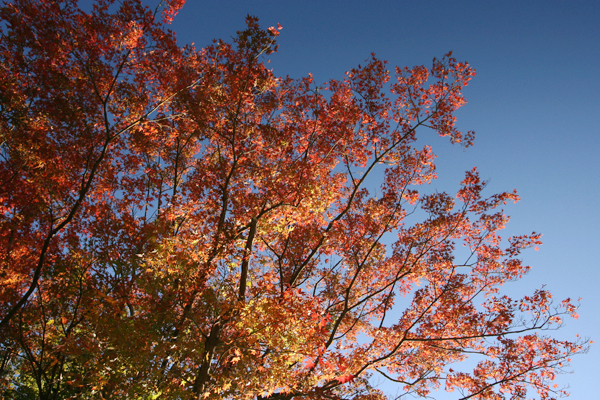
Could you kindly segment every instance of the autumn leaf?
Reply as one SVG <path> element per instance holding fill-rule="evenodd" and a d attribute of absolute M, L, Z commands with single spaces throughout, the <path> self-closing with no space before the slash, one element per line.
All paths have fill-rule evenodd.
<path fill-rule="evenodd" d="M 344 374 L 346 375 L 342 375 L 336 378 L 338 382 L 343 384 L 354 380 L 355 376 L 351 374 Z"/>
<path fill-rule="evenodd" d="M 264 57 L 276 53 L 281 26 L 263 29 L 257 17 L 247 16 L 245 27 L 230 40 L 217 40 L 203 48 L 180 46 L 168 26 L 185 2 L 169 0 L 152 10 L 139 0 L 95 0 L 87 12 L 70 0 L 16 0 L 0 5 L 0 150 L 0 342 L 2 346 L 0 398 L 205 398 L 209 399 L 358 398 L 367 393 L 384 398 L 371 384 L 381 378 L 424 397 L 443 385 L 468 397 L 520 397 L 534 389 L 542 399 L 555 394 L 551 382 L 573 356 L 587 350 L 586 339 L 560 340 L 546 334 L 569 317 L 577 317 L 578 302 L 554 300 L 545 288 L 517 300 L 503 294 L 503 285 L 523 276 L 530 268 L 521 262 L 521 253 L 542 243 L 537 232 L 505 238 L 500 234 L 510 219 L 500 207 L 519 198 L 514 190 L 490 195 L 476 169 L 467 171 L 455 194 L 423 189 L 437 179 L 434 147 L 424 145 L 427 129 L 459 146 L 470 147 L 475 135 L 457 129 L 455 113 L 466 102 L 462 90 L 476 74 L 472 66 L 449 53 L 428 66 L 392 68 L 374 55 L 339 78 L 321 84 L 311 74 L 299 79 L 276 76 Z M 476 353 L 477 363 L 461 363 Z"/>

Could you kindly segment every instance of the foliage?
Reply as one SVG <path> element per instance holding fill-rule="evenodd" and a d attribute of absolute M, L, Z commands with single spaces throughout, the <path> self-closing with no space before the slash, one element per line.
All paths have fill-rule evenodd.
<path fill-rule="evenodd" d="M 253 16 L 232 43 L 217 41 L 203 49 L 178 46 L 168 24 L 184 2 L 172 0 L 152 11 L 137 0 L 96 0 L 90 13 L 81 12 L 75 0 L 12 0 L 1 7 L 0 78 L 0 226 L 0 385 L 4 398 L 42 399 L 87 398 L 383 399 L 385 395 L 372 385 L 374 375 L 396 382 L 402 392 L 426 397 L 436 388 L 461 391 L 461 398 L 522 399 L 532 387 L 544 399 L 560 393 L 550 383 L 571 355 L 585 350 L 585 342 L 558 341 L 542 331 L 559 326 L 563 314 L 577 315 L 569 299 L 555 307 L 545 289 L 517 301 L 500 294 L 500 285 L 523 275 L 529 269 L 518 259 L 521 250 L 539 244 L 539 234 L 512 237 L 506 243 L 498 234 L 508 220 L 499 206 L 519 198 L 513 191 L 483 198 L 484 185 L 475 170 L 468 171 L 457 194 L 426 194 L 418 188 L 436 178 L 432 148 L 416 146 L 418 134 L 431 130 L 459 145 L 470 146 L 474 137 L 454 128 L 454 111 L 465 103 L 461 90 L 475 74 L 471 67 L 448 54 L 430 67 L 396 68 L 394 74 L 375 56 L 340 79 L 318 87 L 310 76 L 298 80 L 275 77 L 263 59 L 275 51 L 280 27 L 262 30 Z M 459 363 L 472 355 L 478 361 L 470 373 Z M 466 261 L 454 260 L 460 245 L 468 250 Z"/>

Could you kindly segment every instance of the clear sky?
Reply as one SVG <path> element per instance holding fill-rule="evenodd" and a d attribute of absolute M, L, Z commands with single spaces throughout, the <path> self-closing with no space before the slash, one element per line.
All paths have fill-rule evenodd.
<path fill-rule="evenodd" d="M 201 48 L 215 38 L 228 39 L 245 26 L 244 19 L 247 14 L 258 16 L 265 27 L 281 23 L 280 52 L 271 57 L 274 74 L 300 77 L 312 72 L 317 82 L 341 77 L 345 71 L 364 61 L 372 51 L 395 66 L 430 65 L 432 59 L 452 50 L 459 60 L 466 60 L 477 69 L 477 75 L 465 92 L 469 103 L 458 113 L 458 126 L 465 130 L 474 129 L 477 134 L 475 146 L 467 150 L 448 146 L 432 137 L 431 144 L 437 146 L 439 180 L 435 185 L 442 190 L 455 190 L 465 171 L 477 165 L 482 176 L 489 181 L 489 193 L 517 188 L 523 200 L 507 209 L 512 218 L 506 234 L 528 233 L 534 230 L 543 233 L 544 244 L 539 251 L 526 252 L 523 260 L 534 268 L 523 280 L 506 288 L 510 294 L 525 294 L 545 284 L 558 300 L 581 297 L 580 320 L 568 320 L 566 327 L 555 333 L 560 338 L 574 338 L 575 333 L 600 341 L 600 238 L 600 220 L 598 208 L 600 195 L 600 1 L 516 1 L 400 1 L 271 1 L 189 0 L 172 26 L 181 43 L 193 42 Z M 573 400 L 597 398 L 600 369 L 600 349 L 597 343 L 588 354 L 572 359 L 574 374 L 561 376 L 557 383 L 570 385 Z M 442 399 L 457 397 L 443 394 Z"/>

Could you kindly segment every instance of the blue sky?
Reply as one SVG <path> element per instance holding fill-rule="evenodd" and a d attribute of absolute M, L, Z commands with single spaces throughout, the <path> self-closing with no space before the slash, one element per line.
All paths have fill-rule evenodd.
<path fill-rule="evenodd" d="M 512 218 L 506 234 L 528 233 L 534 230 L 543 233 L 544 244 L 539 251 L 526 252 L 523 260 L 534 268 L 523 280 L 506 288 L 511 294 L 524 294 L 545 284 L 557 299 L 582 297 L 579 321 L 568 320 L 565 328 L 555 333 L 560 338 L 573 338 L 576 333 L 600 341 L 600 263 L 596 252 L 600 250 L 599 230 L 600 164 L 600 2 L 596 1 L 353 1 L 271 1 L 189 0 L 172 26 L 181 43 L 195 42 L 201 48 L 215 38 L 228 39 L 243 27 L 246 14 L 258 16 L 265 27 L 281 23 L 280 52 L 271 57 L 274 74 L 300 77 L 312 72 L 317 82 L 341 77 L 345 71 L 364 61 L 372 51 L 393 66 L 430 65 L 432 59 L 452 50 L 459 60 L 466 60 L 477 69 L 477 75 L 465 91 L 468 103 L 458 114 L 458 126 L 465 130 L 474 129 L 477 134 L 475 146 L 466 150 L 430 138 L 438 157 L 439 180 L 435 185 L 442 190 L 455 190 L 465 171 L 477 165 L 483 177 L 489 181 L 489 193 L 517 188 L 523 200 L 507 209 Z M 561 376 L 557 383 L 570 385 L 573 399 L 596 398 L 600 353 L 596 344 L 588 354 L 572 359 L 574 374 Z M 438 398 L 457 398 L 445 395 Z"/>

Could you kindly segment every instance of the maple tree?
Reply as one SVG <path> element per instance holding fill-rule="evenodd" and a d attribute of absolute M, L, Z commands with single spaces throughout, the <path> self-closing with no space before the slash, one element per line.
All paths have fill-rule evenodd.
<path fill-rule="evenodd" d="M 302 79 L 278 78 L 266 67 L 264 57 L 276 51 L 279 28 L 261 29 L 256 18 L 248 17 L 247 26 L 231 43 L 216 41 L 205 49 L 178 45 L 168 25 L 185 1 L 170 0 L 153 10 L 137 0 L 96 0 L 90 13 L 80 10 L 76 0 L 13 0 L 1 6 L 2 36 L 0 43 L 0 208 L 0 389 L 5 398 L 87 398 L 384 399 L 384 393 L 373 384 L 375 376 L 396 383 L 403 394 L 427 396 L 440 387 L 460 394 L 456 398 L 521 399 L 536 391 L 543 400 L 562 393 L 551 382 L 572 355 L 586 350 L 586 340 L 559 341 L 543 331 L 560 326 L 563 315 L 576 316 L 576 306 L 568 299 L 554 306 L 551 294 L 542 289 L 516 301 L 500 293 L 500 286 L 528 272 L 518 257 L 522 250 L 539 244 L 538 233 L 502 239 L 498 234 L 509 219 L 499 207 L 518 198 L 514 191 L 483 197 L 484 183 L 475 170 L 468 171 L 456 195 L 421 190 L 436 177 L 432 148 L 416 146 L 417 136 L 431 130 L 457 144 L 469 147 L 474 137 L 456 130 L 454 111 L 465 103 L 461 90 L 475 74 L 473 68 L 448 54 L 429 67 L 396 68 L 393 75 L 377 57 L 320 87 L 310 75 Z M 466 358 L 475 358 L 472 370 L 463 369 Z"/>

